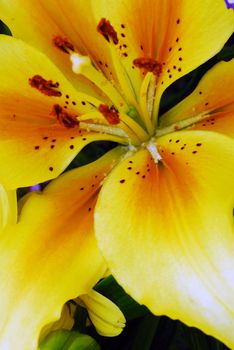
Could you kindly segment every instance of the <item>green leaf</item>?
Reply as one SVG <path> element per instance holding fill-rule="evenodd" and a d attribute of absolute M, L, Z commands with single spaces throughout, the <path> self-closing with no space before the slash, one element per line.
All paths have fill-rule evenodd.
<path fill-rule="evenodd" d="M 209 342 L 209 337 L 204 334 L 204 333 L 197 329 L 192 327 L 188 327 L 181 323 L 180 324 L 182 332 L 182 335 L 187 341 L 190 346 L 191 350 L 210 350 L 209 345 L 208 340 Z"/>
<path fill-rule="evenodd" d="M 64 172 L 87 164 L 96 160 L 106 153 L 106 152 L 110 150 L 116 146 L 116 142 L 102 141 L 95 141 L 85 146 L 77 155 L 69 165 Z"/>
<path fill-rule="evenodd" d="M 138 328 L 136 331 L 136 335 L 134 339 L 131 347 L 130 350 L 150 350 L 156 332 L 159 325 L 160 318 L 150 314 L 146 316 L 145 316 L 140 323 Z"/>
<path fill-rule="evenodd" d="M 150 314 L 150 311 L 144 306 L 139 304 L 127 294 L 125 292 L 122 287 L 119 286 L 119 285 L 112 276 L 108 276 L 108 277 L 104 279 L 96 285 L 94 289 L 108 298 L 116 304 L 124 314 L 125 317 L 127 321 L 146 315 L 146 314 Z"/>
<path fill-rule="evenodd" d="M 216 57 L 218 61 L 225 60 L 223 61 L 228 61 L 232 59 L 234 56 L 234 44 L 228 47 L 224 47 L 220 53 L 218 53 Z"/>
<path fill-rule="evenodd" d="M 74 323 L 73 330 L 76 330 L 80 332 L 81 333 L 86 333 L 86 323 L 88 315 L 87 309 L 79 305 L 77 305 L 74 317 Z"/>
<path fill-rule="evenodd" d="M 197 350 L 209 349 L 208 345 L 207 338 L 204 334 L 194 329 L 190 329 L 189 336 L 192 347 L 192 349 Z"/>
<path fill-rule="evenodd" d="M 42 342 L 39 346 L 38 350 L 98 350 L 102 349 L 100 347 L 93 338 L 87 335 L 79 333 L 79 332 L 64 330 L 59 330 L 57 331 L 51 332 Z"/>
<path fill-rule="evenodd" d="M 9 28 L 0 20 L 0 34 L 3 34 L 12 36 L 12 34 Z"/>

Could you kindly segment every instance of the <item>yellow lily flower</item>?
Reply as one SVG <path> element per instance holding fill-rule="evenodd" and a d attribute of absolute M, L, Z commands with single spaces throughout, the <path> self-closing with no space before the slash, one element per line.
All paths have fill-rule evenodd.
<path fill-rule="evenodd" d="M 0 147 L 1 161 L 0 182 L 8 188 L 20 187 L 39 183 L 58 176 L 85 145 L 95 140 L 109 140 L 127 144 L 139 145 L 150 139 L 155 132 L 158 106 L 162 93 L 171 83 L 200 65 L 220 50 L 233 31 L 233 13 L 228 10 L 222 1 L 183 1 L 179 0 L 163 3 L 157 0 L 119 1 L 109 1 L 107 7 L 105 1 L 61 1 L 1 0 L 0 5 L 1 19 L 11 28 L 14 37 L 21 39 L 40 50 L 43 54 L 12 38 L 1 36 L 0 41 L 1 76 L 0 93 L 1 114 L 0 129 L 1 136 Z M 108 118 L 115 116 L 113 123 L 117 122 L 115 108 L 121 121 L 117 124 L 109 124 Z M 111 27 L 116 36 L 115 43 L 108 32 Z M 69 56 L 75 65 L 72 72 Z"/>
<path fill-rule="evenodd" d="M 1 157 L 0 182 L 8 189 L 35 184 L 58 176 L 85 145 L 96 140 L 113 140 L 124 146 L 115 148 L 96 162 L 61 176 L 50 184 L 41 194 L 31 194 L 24 203 L 19 222 L 6 228 L 0 247 L 0 277 L 2 284 L 0 291 L 0 348 L 31 350 L 36 344 L 40 329 L 58 316 L 61 306 L 67 300 L 88 292 L 105 271 L 106 266 L 96 244 L 94 234 L 111 271 L 128 293 L 156 314 L 165 314 L 197 327 L 234 347 L 234 336 L 232 331 L 234 324 L 233 223 L 232 219 L 233 193 L 233 98 L 230 87 L 234 81 L 234 61 L 218 64 L 202 80 L 193 94 L 158 120 L 158 107 L 162 94 L 171 83 L 200 65 L 219 51 L 234 30 L 234 17 L 222 1 L 182 0 L 163 2 L 155 0 L 119 1 L 79 1 L 58 1 L 2 0 L 0 4 L 1 19 L 10 27 L 15 38 L 0 36 L 0 151 Z M 12 333 L 21 335 L 12 338 Z"/>

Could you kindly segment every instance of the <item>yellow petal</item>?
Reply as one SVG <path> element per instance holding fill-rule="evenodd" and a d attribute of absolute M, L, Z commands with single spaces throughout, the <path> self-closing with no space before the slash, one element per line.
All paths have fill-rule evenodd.
<path fill-rule="evenodd" d="M 234 103 L 232 106 L 232 111 L 226 112 L 219 112 L 215 113 L 191 127 L 190 130 L 208 130 L 217 132 L 222 133 L 231 137 L 234 138 Z"/>
<path fill-rule="evenodd" d="M 66 127 L 54 114 L 54 108 L 58 105 L 74 117 L 97 110 L 89 104 L 90 100 L 95 103 L 95 100 L 84 94 L 77 92 L 56 67 L 45 56 L 19 40 L 1 34 L 0 39 L 0 73 L 1 77 L 0 86 L 0 159 L 1 163 L 0 172 L 0 182 L 8 188 L 13 188 L 31 185 L 56 177 L 63 171 L 81 149 L 90 142 L 98 140 L 110 140 L 119 141 L 120 137 L 114 137 L 99 133 L 89 132 L 84 132 L 75 125 L 71 128 Z M 59 82 L 59 87 L 55 90 L 61 92 L 62 96 L 47 96 L 29 84 L 29 79 L 39 74 L 43 79 Z"/>
<path fill-rule="evenodd" d="M 15 224 L 17 219 L 17 204 L 16 191 L 12 190 L 13 191 L 6 191 L 4 187 L 0 184 L 0 233 L 4 230 L 7 225 Z"/>
<path fill-rule="evenodd" d="M 157 146 L 163 160 L 156 164 L 148 150 L 143 149 L 125 159 L 115 168 L 106 181 L 100 193 L 95 212 L 95 229 L 100 248 L 108 262 L 108 266 L 121 285 L 140 303 L 145 304 L 154 313 L 158 315 L 165 314 L 174 319 L 179 319 L 188 325 L 197 327 L 227 344 L 227 346 L 234 347 L 234 302 L 233 295 L 234 291 L 233 254 L 234 244 L 232 211 L 233 207 L 233 192 L 234 182 L 233 178 L 234 160 L 233 156 L 234 144 L 232 139 L 223 135 L 211 132 L 192 131 L 182 132 L 182 131 L 159 138 Z"/>
<path fill-rule="evenodd" d="M 222 126 L 222 116 L 224 116 L 224 123 L 226 126 L 222 132 L 229 134 L 234 132 L 233 118 L 234 104 L 233 90 L 232 88 L 234 84 L 234 59 L 228 62 L 220 62 L 205 74 L 194 91 L 186 98 L 177 105 L 162 116 L 160 120 L 160 126 L 165 127 L 173 123 L 202 114 L 205 114 L 211 122 L 215 120 L 211 119 L 218 117 L 220 123 L 211 124 L 205 121 L 200 122 L 199 126 L 202 130 L 207 129 L 215 130 L 219 131 Z M 229 112 L 222 115 L 222 112 Z M 201 125 L 205 123 L 207 125 Z"/>
<path fill-rule="evenodd" d="M 94 285 L 103 275 L 106 269 L 106 265 L 97 247 L 93 231 L 93 212 L 99 187 L 104 178 L 122 154 L 122 150 L 118 148 L 111 151 L 96 162 L 64 174 L 59 178 L 51 183 L 42 193 L 34 193 L 27 199 L 21 212 L 19 223 L 7 229 L 2 236 L 0 244 L 0 307 L 1 311 L 0 324 L 0 348 L 6 350 L 31 350 L 36 348 L 38 336 L 42 327 L 58 318 L 63 304 L 68 300 L 89 292 Z"/>

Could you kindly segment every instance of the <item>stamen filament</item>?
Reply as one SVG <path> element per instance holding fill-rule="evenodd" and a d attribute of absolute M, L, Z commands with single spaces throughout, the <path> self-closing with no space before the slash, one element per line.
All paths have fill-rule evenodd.
<path fill-rule="evenodd" d="M 97 124 L 89 122 L 85 122 L 81 121 L 79 125 L 81 130 L 84 130 L 89 132 L 92 131 L 100 133 L 107 134 L 111 135 L 116 136 L 116 141 L 117 141 L 122 144 L 129 145 L 129 143 L 134 144 L 134 140 L 132 138 L 130 139 L 129 135 L 123 130 L 123 126 L 121 129 L 116 127 L 108 126 L 110 125 Z M 139 141 L 137 139 L 137 145 Z"/>
<path fill-rule="evenodd" d="M 82 93 L 78 93 L 77 96 L 80 101 L 84 101 L 88 103 L 85 105 L 80 105 L 82 106 L 78 109 L 82 112 L 85 113 L 87 113 L 87 109 L 88 105 L 92 107 L 94 107 L 98 108 L 98 107 L 102 102 L 102 101 L 96 98 L 86 94 Z"/>
<path fill-rule="evenodd" d="M 135 93 L 131 85 L 131 83 L 125 70 L 121 62 L 121 58 L 117 51 L 117 49 L 112 42 L 111 44 L 110 42 L 110 48 L 112 60 L 115 69 L 115 73 L 117 77 L 119 84 L 121 87 L 123 93 L 128 102 L 135 107 L 137 107 L 136 98 Z"/>
<path fill-rule="evenodd" d="M 158 121 L 159 109 L 160 103 L 162 96 L 162 90 L 160 90 L 156 85 L 156 90 L 155 95 L 153 107 L 152 118 L 152 123 L 155 129 L 156 125 L 157 127 Z"/>
<path fill-rule="evenodd" d="M 187 119 L 182 120 L 172 124 L 164 128 L 160 129 L 160 128 L 156 130 L 155 137 L 160 137 L 167 134 L 186 128 L 200 121 L 209 117 L 209 113 L 208 115 L 207 112 L 204 112 L 197 116 L 192 117 Z"/>
<path fill-rule="evenodd" d="M 112 135 L 116 136 L 121 137 L 120 143 L 125 144 L 139 145 L 141 141 L 136 131 L 131 128 L 126 122 L 126 117 L 125 115 L 122 122 L 120 115 L 120 122 L 118 126 L 113 126 L 106 124 L 104 124 L 106 121 L 100 112 L 94 111 L 96 112 L 87 113 L 78 117 L 80 129 L 83 129 L 87 131 L 93 131 Z M 127 117 L 131 120 L 132 122 L 131 118 Z"/>
<path fill-rule="evenodd" d="M 128 115 L 121 113 L 119 114 L 120 118 L 120 123 L 116 126 L 112 126 L 112 129 L 110 129 L 109 125 L 105 125 L 105 119 L 102 115 L 102 114 L 96 111 L 92 111 L 94 112 L 87 113 L 78 117 L 79 122 L 91 123 L 93 125 L 99 125 L 108 127 L 108 129 L 112 134 L 114 129 L 123 130 L 125 134 L 121 134 L 117 131 L 117 136 L 122 136 L 128 138 L 129 142 L 130 143 L 136 145 L 140 144 L 141 142 L 146 140 L 148 139 L 148 135 L 141 126 L 130 117 Z"/>
<path fill-rule="evenodd" d="M 151 96 L 149 100 L 149 92 L 151 80 L 155 78 L 152 72 L 148 72 L 143 80 L 140 92 L 140 102 L 141 112 L 142 119 L 150 135 L 153 135 L 154 130 L 151 119 L 152 108 L 152 104 L 150 107 L 150 103 L 153 103 L 153 100 Z"/>
<path fill-rule="evenodd" d="M 128 125 L 123 122 L 122 122 L 118 125 L 120 126 L 122 130 L 124 130 L 127 135 L 128 133 L 128 141 L 129 145 L 137 146 L 141 143 L 141 139 L 138 136 Z"/>
<path fill-rule="evenodd" d="M 119 128 L 113 127 L 107 125 L 90 123 L 84 122 L 80 122 L 80 129 L 83 129 L 87 131 L 95 131 L 99 132 L 113 135 L 125 138 L 126 138 L 127 140 L 128 136 L 123 130 Z"/>
<path fill-rule="evenodd" d="M 149 136 L 143 128 L 136 122 L 130 117 L 128 115 L 120 113 L 120 118 L 122 122 L 123 122 L 138 136 L 139 140 L 144 141 L 148 139 L 149 137 Z"/>
<path fill-rule="evenodd" d="M 155 96 L 156 92 L 156 77 L 153 73 L 149 82 L 148 91 L 148 97 L 147 101 L 148 107 L 149 116 L 150 120 L 152 120 L 154 105 Z"/>

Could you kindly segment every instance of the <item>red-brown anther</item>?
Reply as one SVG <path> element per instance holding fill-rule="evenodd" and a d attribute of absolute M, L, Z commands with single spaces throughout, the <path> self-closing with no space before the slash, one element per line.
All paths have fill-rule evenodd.
<path fill-rule="evenodd" d="M 109 42 L 111 37 L 114 44 L 117 45 L 119 41 L 117 36 L 117 32 L 115 31 L 113 27 L 110 23 L 110 21 L 105 19 L 106 18 L 102 18 L 99 23 L 97 27 L 97 31 L 102 35 L 103 35 L 105 39 Z"/>
<path fill-rule="evenodd" d="M 116 110 L 114 106 L 110 107 L 104 104 L 100 104 L 98 110 L 105 118 L 108 122 L 109 124 L 114 125 L 120 123 L 120 119 L 118 111 Z"/>
<path fill-rule="evenodd" d="M 59 105 L 57 104 L 55 104 L 51 113 L 52 115 L 56 116 L 56 117 L 60 124 L 67 128 L 73 128 L 78 126 L 79 125 L 79 121 L 77 119 L 75 115 L 70 114 Z"/>
<path fill-rule="evenodd" d="M 162 64 L 151 58 L 141 57 L 133 60 L 133 64 L 137 67 L 141 69 L 143 69 L 147 72 L 151 72 L 155 75 L 158 76 L 161 74 L 162 70 Z"/>
<path fill-rule="evenodd" d="M 53 44 L 59 49 L 68 54 L 71 53 L 68 51 L 75 51 L 73 44 L 66 38 L 63 38 L 59 36 L 54 36 L 52 42 L 53 40 Z"/>
<path fill-rule="evenodd" d="M 43 78 L 39 75 L 36 75 L 31 78 L 29 78 L 29 83 L 31 87 L 35 88 L 39 91 L 45 95 L 50 96 L 54 96 L 59 97 L 63 94 L 60 91 L 56 90 L 59 86 L 59 82 L 53 83 L 52 80 L 47 80 Z"/>

